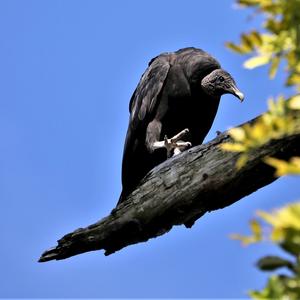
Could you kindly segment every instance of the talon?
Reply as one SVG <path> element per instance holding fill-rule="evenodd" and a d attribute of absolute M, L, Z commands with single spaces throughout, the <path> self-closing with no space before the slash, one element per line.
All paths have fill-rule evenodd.
<path fill-rule="evenodd" d="M 175 156 L 179 154 L 188 148 L 192 146 L 193 145 L 189 142 L 178 142 L 177 145 L 178 146 L 174 149 L 173 156 Z"/>
<path fill-rule="evenodd" d="M 169 145 L 167 135 L 165 135 L 164 138 L 164 143 L 167 148 L 168 143 Z"/>
<path fill-rule="evenodd" d="M 189 142 L 185 142 L 181 140 L 185 135 L 189 133 L 189 129 L 185 129 L 180 132 L 171 138 L 169 140 L 166 134 L 163 141 L 159 141 L 154 143 L 154 147 L 155 149 L 162 148 L 166 148 L 167 152 L 167 157 L 171 156 L 173 151 L 173 156 L 174 156 L 180 153 L 186 149 L 191 147 L 193 145 Z"/>
<path fill-rule="evenodd" d="M 177 142 L 182 139 L 185 135 L 189 133 L 189 129 L 185 129 L 183 130 L 171 138 L 172 143 L 173 142 Z"/>
<path fill-rule="evenodd" d="M 181 151 L 186 150 L 186 149 L 191 147 L 192 146 L 191 142 L 178 142 L 177 145 L 176 149 L 177 148 Z"/>

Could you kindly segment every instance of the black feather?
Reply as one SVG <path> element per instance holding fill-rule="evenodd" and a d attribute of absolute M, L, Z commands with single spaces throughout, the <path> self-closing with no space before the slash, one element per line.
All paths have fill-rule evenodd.
<path fill-rule="evenodd" d="M 163 140 L 166 134 L 169 138 L 188 127 L 190 133 L 187 139 L 191 142 L 193 146 L 201 144 L 211 127 L 217 111 L 221 94 L 229 91 L 223 91 L 216 96 L 209 95 L 201 85 L 201 81 L 213 71 L 221 68 L 220 64 L 212 56 L 200 49 L 192 48 L 185 48 L 172 53 L 164 53 L 152 59 L 149 64 L 132 96 L 129 106 L 130 116 L 124 149 L 122 167 L 122 183 L 123 189 L 118 204 L 122 202 L 128 194 L 132 192 L 142 178 L 155 166 L 159 164 L 167 158 L 165 149 L 151 150 L 151 143 L 156 140 Z"/>

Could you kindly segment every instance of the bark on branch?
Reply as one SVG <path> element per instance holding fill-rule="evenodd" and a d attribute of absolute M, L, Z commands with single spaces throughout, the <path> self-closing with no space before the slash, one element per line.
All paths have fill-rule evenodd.
<path fill-rule="evenodd" d="M 119 208 L 98 222 L 87 227 L 78 229 L 60 239 L 57 246 L 44 252 L 39 260 L 41 262 L 64 259 L 82 253 L 95 250 L 104 249 L 106 256 L 131 244 L 139 243 L 166 233 L 175 225 L 185 224 L 187 228 L 191 227 L 195 221 L 207 212 L 228 206 L 260 188 L 271 183 L 275 180 L 273 169 L 262 162 L 262 157 L 271 156 L 286 159 L 295 155 L 300 155 L 300 133 L 295 135 L 272 141 L 251 153 L 247 165 L 238 171 L 235 166 L 239 153 L 225 152 L 218 147 L 223 143 L 231 140 L 227 133 L 222 133 L 209 143 L 195 147 L 167 161 L 150 171 L 137 188 Z"/>

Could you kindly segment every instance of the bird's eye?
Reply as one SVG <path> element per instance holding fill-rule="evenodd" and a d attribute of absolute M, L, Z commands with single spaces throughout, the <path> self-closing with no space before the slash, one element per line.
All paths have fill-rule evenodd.
<path fill-rule="evenodd" d="M 224 77 L 222 76 L 220 76 L 219 79 L 220 82 L 223 82 L 224 81 Z"/>

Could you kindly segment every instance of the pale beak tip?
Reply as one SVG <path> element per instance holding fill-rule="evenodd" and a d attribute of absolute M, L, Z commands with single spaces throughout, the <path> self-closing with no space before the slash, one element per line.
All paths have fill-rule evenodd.
<path fill-rule="evenodd" d="M 240 102 L 243 102 L 244 98 L 245 97 L 243 93 L 238 91 L 237 93 L 236 91 L 236 95 L 240 100 Z"/>
<path fill-rule="evenodd" d="M 240 102 L 244 102 L 243 101 L 245 97 L 244 95 L 236 86 L 232 86 L 229 92 L 230 93 L 232 94 L 240 100 Z"/>

